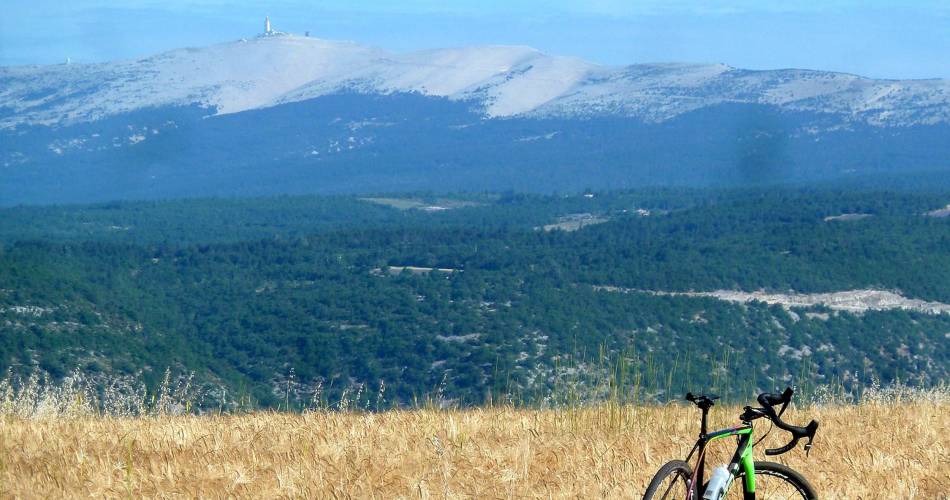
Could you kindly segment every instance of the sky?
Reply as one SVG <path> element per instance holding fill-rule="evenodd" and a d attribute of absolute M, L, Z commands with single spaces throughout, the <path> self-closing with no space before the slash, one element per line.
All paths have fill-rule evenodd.
<path fill-rule="evenodd" d="M 950 78 L 950 0 L 828 0 L 824 1 L 724 0 L 550 0 L 545 2 L 518 0 L 413 0 L 392 1 L 324 0 L 227 1 L 221 0 L 131 0 L 117 3 L 100 0 L 0 0 L 0 65 L 48 64 L 65 62 L 94 62 L 141 57 L 175 48 L 200 46 L 252 36 L 263 30 L 263 17 L 269 14 L 275 29 L 334 40 L 349 40 L 398 52 L 431 48 L 502 44 L 531 46 L 549 54 L 577 56 L 600 64 L 619 65 L 650 62 L 717 62 L 748 69 L 805 68 L 848 72 L 876 78 Z"/>

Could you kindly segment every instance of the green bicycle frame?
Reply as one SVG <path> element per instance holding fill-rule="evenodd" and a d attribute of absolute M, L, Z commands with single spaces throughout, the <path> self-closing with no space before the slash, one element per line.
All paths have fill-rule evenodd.
<path fill-rule="evenodd" d="M 704 484 L 705 451 L 708 444 L 714 441 L 733 436 L 738 436 L 738 442 L 736 451 L 728 466 L 731 477 L 735 478 L 740 468 L 745 472 L 745 478 L 743 486 L 744 494 L 744 500 L 755 500 L 755 479 L 752 440 L 753 427 L 750 423 L 740 426 L 707 433 L 702 433 L 693 449 L 687 457 L 687 462 L 698 449 L 698 461 L 696 470 L 694 471 L 693 484 L 700 485 Z M 732 478 L 726 488 L 727 492 L 731 486 Z M 700 488 L 694 488 L 690 492 L 696 491 Z"/>

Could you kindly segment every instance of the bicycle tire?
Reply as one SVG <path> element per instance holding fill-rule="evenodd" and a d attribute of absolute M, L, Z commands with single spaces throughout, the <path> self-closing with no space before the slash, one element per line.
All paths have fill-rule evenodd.
<path fill-rule="evenodd" d="M 769 500 L 773 498 L 801 498 L 805 500 L 813 500 L 817 498 L 814 488 L 800 473 L 782 464 L 765 461 L 755 461 L 754 466 L 756 478 L 756 485 L 755 500 Z M 745 472 L 741 470 L 731 485 L 728 495 L 724 498 L 731 499 L 744 499 L 744 482 Z"/>
<path fill-rule="evenodd" d="M 688 495 L 692 470 L 688 463 L 681 460 L 673 460 L 663 465 L 654 476 L 649 485 L 643 497 L 644 500 L 650 500 L 685 499 Z M 668 479 L 672 479 L 669 486 L 660 491 Z M 682 483 L 682 487 L 677 487 L 678 482 Z"/>

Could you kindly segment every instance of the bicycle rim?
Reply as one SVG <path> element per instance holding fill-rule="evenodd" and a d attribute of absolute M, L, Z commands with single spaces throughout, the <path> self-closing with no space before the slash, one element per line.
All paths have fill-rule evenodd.
<path fill-rule="evenodd" d="M 654 477 L 650 484 L 643 499 L 660 500 L 684 499 L 688 496 L 689 488 L 689 483 L 691 476 L 691 471 L 689 467 L 685 462 L 679 461 L 674 461 L 664 465 Z"/>

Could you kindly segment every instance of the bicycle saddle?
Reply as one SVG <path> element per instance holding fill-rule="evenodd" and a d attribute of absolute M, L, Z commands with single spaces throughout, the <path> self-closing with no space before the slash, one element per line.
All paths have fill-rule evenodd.
<path fill-rule="evenodd" d="M 685 399 L 695 404 L 701 408 L 704 407 L 708 408 L 714 405 L 714 401 L 720 399 L 720 396 L 715 394 L 701 394 L 695 395 L 691 393 L 686 393 Z"/>

